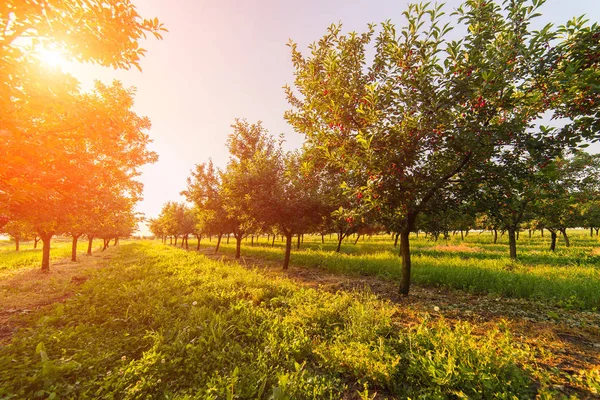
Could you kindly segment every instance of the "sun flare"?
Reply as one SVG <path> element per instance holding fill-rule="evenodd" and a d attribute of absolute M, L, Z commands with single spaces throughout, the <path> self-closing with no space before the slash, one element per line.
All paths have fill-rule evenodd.
<path fill-rule="evenodd" d="M 38 57 L 41 63 L 53 68 L 58 68 L 64 71 L 68 69 L 69 63 L 61 52 L 55 49 L 41 48 L 38 52 Z"/>

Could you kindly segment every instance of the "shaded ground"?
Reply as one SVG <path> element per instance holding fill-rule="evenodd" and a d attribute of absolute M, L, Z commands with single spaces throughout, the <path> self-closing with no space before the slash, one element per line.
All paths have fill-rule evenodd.
<path fill-rule="evenodd" d="M 560 381 L 552 382 L 560 390 L 567 394 L 575 393 L 582 398 L 600 398 L 595 394 L 581 391 L 572 380 L 573 375 L 582 370 L 589 370 L 600 367 L 600 313 L 552 307 L 540 302 L 472 294 L 453 289 L 439 288 L 412 285 L 410 296 L 406 297 L 399 295 L 397 283 L 372 276 L 352 276 L 335 274 L 313 267 L 301 267 L 293 265 L 286 271 L 282 270 L 280 263 L 253 257 L 243 257 L 238 263 L 248 268 L 256 269 L 268 275 L 290 278 L 302 285 L 332 292 L 360 290 L 368 290 L 381 298 L 403 306 L 398 308 L 397 321 L 406 328 L 416 324 L 426 315 L 433 319 L 443 318 L 450 322 L 469 321 L 482 333 L 488 330 L 497 329 L 499 325 L 507 326 L 514 336 L 515 340 L 537 349 L 539 366 L 549 369 L 556 368 L 562 372 Z M 221 254 L 215 254 L 212 248 L 202 248 L 200 252 L 212 259 L 236 262 L 232 256 Z"/>
<path fill-rule="evenodd" d="M 0 344 L 9 340 L 14 330 L 19 327 L 21 323 L 18 317 L 51 305 L 55 303 L 64 301 L 73 295 L 77 290 L 88 278 L 91 272 L 98 267 L 101 261 L 110 258 L 113 249 L 109 248 L 106 252 L 96 254 L 90 257 L 81 255 L 78 262 L 72 262 L 68 259 L 52 262 L 49 273 L 42 273 L 40 269 L 25 268 L 6 271 L 0 274 Z"/>

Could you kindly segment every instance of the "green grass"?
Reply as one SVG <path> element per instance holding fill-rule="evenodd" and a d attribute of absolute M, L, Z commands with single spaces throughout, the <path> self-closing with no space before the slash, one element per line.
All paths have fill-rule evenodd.
<path fill-rule="evenodd" d="M 20 247 L 20 251 L 15 251 L 15 246 L 14 242 L 4 241 L 0 241 L 0 272 L 25 268 L 41 268 L 42 252 L 42 242 L 38 241 L 37 249 L 33 249 L 33 241 L 21 242 Z M 50 255 L 51 261 L 71 257 L 71 240 L 67 238 L 54 238 L 51 243 L 51 250 Z M 86 252 L 88 244 L 86 238 L 78 240 L 78 256 Z M 95 240 L 93 251 L 95 252 L 101 250 L 102 240 Z"/>
<path fill-rule="evenodd" d="M 9 344 L 0 348 L 0 398 L 71 398 L 284 399 L 371 398 L 372 393 L 399 398 L 484 398 L 521 399 L 552 395 L 549 384 L 553 371 L 544 371 L 537 367 L 534 350 L 514 340 L 505 325 L 477 336 L 469 323 L 460 323 L 452 327 L 442 319 L 432 320 L 426 315 L 416 315 L 409 321 L 398 320 L 398 308 L 367 293 L 331 293 L 300 287 L 287 280 L 268 277 L 236 265 L 210 260 L 199 254 L 147 242 L 125 244 L 116 249 L 114 258 L 83 285 L 79 294 L 52 309 L 29 316 L 29 328 L 20 330 Z M 597 384 L 596 376 L 586 371 L 581 374 L 593 385 Z"/>
<path fill-rule="evenodd" d="M 565 248 L 561 239 L 557 252 L 549 252 L 549 235 L 543 238 L 537 233 L 531 240 L 523 234 L 518 243 L 519 262 L 514 262 L 508 259 L 507 237 L 499 238 L 498 244 L 493 244 L 491 235 L 472 233 L 463 242 L 457 234 L 447 242 L 443 240 L 436 242 L 427 239 L 421 234 L 419 238 L 413 237 L 411 245 L 413 257 L 412 282 L 422 284 L 446 287 L 499 296 L 538 300 L 565 307 L 595 310 L 600 310 L 600 256 L 592 254 L 593 249 L 600 247 L 600 243 L 596 237 L 590 238 L 586 231 L 571 231 L 572 248 Z M 390 237 L 378 237 L 365 241 L 344 243 L 341 253 L 334 253 L 336 243 L 331 240 L 321 245 L 321 237 L 307 237 L 299 250 L 292 253 L 292 263 L 299 266 L 318 267 L 338 274 L 371 275 L 389 279 L 399 280 L 401 275 L 400 260 Z M 278 239 L 274 248 L 267 244 L 264 238 L 253 248 L 245 241 L 241 254 L 276 261 L 283 261 L 283 245 Z M 234 251 L 233 241 L 229 244 L 222 244 L 223 251 L 231 255 Z M 214 238 L 212 244 L 204 239 L 202 246 L 214 245 Z M 452 251 L 445 251 L 446 244 L 453 246 Z"/>

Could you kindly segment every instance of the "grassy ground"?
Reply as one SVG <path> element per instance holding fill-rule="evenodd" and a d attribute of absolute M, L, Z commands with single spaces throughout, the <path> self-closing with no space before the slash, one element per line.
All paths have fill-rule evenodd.
<path fill-rule="evenodd" d="M 600 308 L 600 243 L 597 237 L 590 238 L 588 232 L 574 230 L 570 232 L 572 245 L 567 249 L 560 239 L 557 252 L 549 252 L 549 234 L 542 238 L 538 232 L 530 239 L 524 233 L 518 242 L 519 262 L 513 262 L 508 257 L 507 237 L 499 238 L 498 244 L 493 244 L 491 235 L 472 233 L 463 241 L 458 234 L 447 241 L 434 242 L 421 235 L 412 239 L 413 264 L 412 279 L 414 283 L 465 290 L 475 293 L 485 293 L 495 296 L 538 300 L 558 305 L 568 309 L 585 309 L 596 311 Z M 354 240 L 344 243 L 340 254 L 334 252 L 336 244 L 333 239 L 321 244 L 321 238 L 307 236 L 299 251 L 295 251 L 292 256 L 292 263 L 301 266 L 315 267 L 340 274 L 367 275 L 396 280 L 401 277 L 400 260 L 390 237 L 376 237 L 366 240 L 361 239 L 355 246 Z M 266 260 L 283 261 L 283 244 L 278 239 L 272 248 L 265 238 L 261 238 L 252 248 L 248 240 L 243 245 L 241 254 Z M 227 254 L 234 253 L 234 243 L 222 243 L 222 251 Z M 216 243 L 214 237 L 211 243 L 205 238 L 202 243 L 203 248 L 208 248 Z M 195 247 L 191 239 L 190 246 Z"/>
<path fill-rule="evenodd" d="M 58 304 L 16 317 L 13 326 L 20 327 L 0 349 L 0 398 L 204 398 L 214 399 L 255 398 L 269 399 L 380 398 L 555 398 L 565 395 L 592 398 L 600 388 L 600 374 L 593 358 L 560 366 L 573 349 L 567 340 L 560 348 L 553 338 L 530 341 L 516 322 L 502 319 L 478 323 L 447 318 L 445 306 L 421 308 L 417 303 L 399 304 L 364 290 L 326 290 L 319 286 L 310 287 L 291 274 L 292 280 L 271 274 L 266 266 L 248 269 L 235 263 L 211 260 L 203 255 L 151 242 L 127 243 L 72 265 L 85 269 L 86 281 L 75 288 L 75 295 Z M 22 267 L 12 278 L 30 271 Z M 417 298 L 423 289 L 416 285 Z M 20 288 L 21 295 L 32 289 Z"/>
<path fill-rule="evenodd" d="M 4 241 L 0 241 L 0 273 L 15 269 L 41 267 L 42 253 L 42 242 L 38 241 L 37 249 L 34 249 L 34 241 L 23 241 L 20 245 L 20 251 L 15 251 L 15 246 L 14 242 Z M 51 260 L 60 260 L 71 256 L 71 240 L 67 238 L 54 238 L 51 243 L 51 253 L 50 251 Z M 87 250 L 88 241 L 85 238 L 78 241 L 78 255 L 82 256 Z M 94 240 L 93 252 L 101 251 L 102 246 L 102 240 Z"/>

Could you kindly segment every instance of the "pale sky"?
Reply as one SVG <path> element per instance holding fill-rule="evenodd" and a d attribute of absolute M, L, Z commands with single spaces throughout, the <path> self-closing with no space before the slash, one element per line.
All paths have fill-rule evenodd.
<path fill-rule="evenodd" d="M 235 118 L 247 118 L 249 122 L 263 121 L 263 125 L 273 134 L 285 133 L 288 148 L 298 147 L 303 140 L 284 121 L 283 114 L 288 108 L 282 86 L 293 82 L 293 71 L 287 42 L 292 38 L 303 49 L 324 34 L 331 23 L 343 22 L 345 31 L 365 31 L 369 22 L 378 23 L 389 19 L 399 25 L 403 23 L 401 15 L 409 1 L 403 0 L 308 0 L 302 1 L 278 0 L 133 0 L 142 16 L 149 18 L 158 17 L 169 30 L 162 41 L 150 39 L 141 44 L 148 52 L 141 63 L 143 70 L 117 71 L 91 65 L 73 65 L 68 69 L 88 89 L 95 78 L 107 83 L 117 78 L 127 86 L 137 86 L 135 112 L 150 118 L 153 126 L 149 133 L 153 141 L 151 148 L 159 154 L 159 162 L 143 168 L 144 198 L 137 208 L 148 217 L 156 217 L 164 203 L 170 200 L 182 200 L 178 193 L 186 187 L 186 178 L 195 164 L 213 159 L 217 166 L 224 167 L 228 158 L 225 142 Z M 548 22 L 563 24 L 571 17 L 586 14 L 590 21 L 600 21 L 600 0 L 548 0 L 538 21 L 540 26 Z M 463 1 L 448 0 L 446 10 L 451 11 Z"/>

